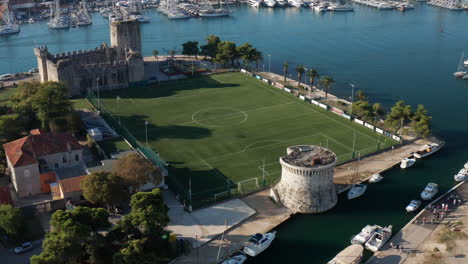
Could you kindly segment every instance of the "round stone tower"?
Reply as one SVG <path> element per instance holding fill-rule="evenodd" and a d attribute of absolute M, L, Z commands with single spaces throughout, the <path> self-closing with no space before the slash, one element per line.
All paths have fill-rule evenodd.
<path fill-rule="evenodd" d="M 336 164 L 336 154 L 326 148 L 310 145 L 299 145 L 287 148 L 287 156 L 279 158 L 282 169 L 282 174 L 280 182 L 273 188 L 272 194 L 274 198 L 288 208 L 294 211 L 302 213 L 320 213 L 328 210 L 334 207 L 337 202 L 337 193 L 333 182 L 334 168 Z"/>

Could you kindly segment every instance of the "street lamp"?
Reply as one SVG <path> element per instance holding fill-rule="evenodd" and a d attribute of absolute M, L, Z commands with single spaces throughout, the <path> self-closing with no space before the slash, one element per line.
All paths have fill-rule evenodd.
<path fill-rule="evenodd" d="M 145 121 L 145 127 L 146 141 L 146 148 L 148 148 L 148 138 L 147 125 L 150 123 L 147 121 Z"/>
<path fill-rule="evenodd" d="M 96 80 L 97 90 L 97 95 L 98 99 L 97 97 L 98 103 L 98 111 L 99 113 L 101 108 L 100 103 L 100 90 L 99 83 L 100 79 L 99 76 Z"/>
<path fill-rule="evenodd" d="M 120 96 L 118 96 L 116 97 L 117 103 L 117 109 L 118 107 L 117 112 L 119 120 L 119 127 L 121 127 L 121 123 L 120 110 L 120 103 L 119 105 L 120 100 Z"/>
<path fill-rule="evenodd" d="M 263 63 L 263 72 L 265 72 L 265 65 Z"/>
<path fill-rule="evenodd" d="M 352 88 L 351 103 L 351 107 L 350 112 L 352 117 L 353 109 L 353 105 L 354 93 L 354 89 L 355 85 L 354 84 L 350 84 L 351 88 Z"/>

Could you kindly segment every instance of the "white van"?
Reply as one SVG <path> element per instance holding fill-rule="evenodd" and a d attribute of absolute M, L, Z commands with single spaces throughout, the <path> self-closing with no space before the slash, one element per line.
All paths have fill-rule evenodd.
<path fill-rule="evenodd" d="M 0 81 L 5 81 L 10 79 L 14 76 L 11 74 L 3 74 L 5 75 L 0 75 Z"/>

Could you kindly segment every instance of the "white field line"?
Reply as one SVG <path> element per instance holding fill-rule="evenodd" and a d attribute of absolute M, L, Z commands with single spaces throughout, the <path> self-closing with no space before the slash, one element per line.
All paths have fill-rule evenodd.
<path fill-rule="evenodd" d="M 212 160 L 228 156 L 234 155 L 253 150 L 271 146 L 274 145 L 292 141 L 303 138 L 311 137 L 316 136 L 322 135 L 320 133 L 319 134 L 315 134 L 311 135 L 303 136 L 287 140 L 284 140 L 280 142 L 266 145 L 261 146 L 245 150 L 245 149 L 241 151 L 233 152 L 226 154 L 210 158 L 208 158 L 208 160 Z M 259 142 L 261 142 L 260 140 Z"/>
<path fill-rule="evenodd" d="M 323 136 L 340 145 L 346 148 L 347 148 L 347 149 L 352 151 L 352 148 L 351 148 L 340 142 L 335 140 L 332 138 L 326 135 L 322 134 L 322 136 Z"/>
<path fill-rule="evenodd" d="M 352 130 L 358 133 L 368 137 L 375 141 L 378 141 L 372 137 L 357 130 L 332 118 L 312 108 L 302 104 L 300 102 L 288 97 L 283 94 L 279 92 L 277 92 L 264 86 L 259 84 L 258 82 L 254 82 L 256 85 L 268 90 L 274 93 L 284 97 L 306 108 L 323 116 L 327 118 Z M 247 79 L 245 76 L 241 75 L 240 74 L 241 78 Z M 263 84 L 266 85 L 268 84 Z"/>

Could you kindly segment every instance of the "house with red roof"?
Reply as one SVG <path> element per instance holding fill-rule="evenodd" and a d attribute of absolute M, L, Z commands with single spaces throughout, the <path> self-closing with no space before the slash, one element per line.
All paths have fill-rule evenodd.
<path fill-rule="evenodd" d="M 11 180 L 19 198 L 21 198 L 43 193 L 47 193 L 51 191 L 50 184 L 62 180 L 56 176 L 56 171 L 66 168 L 79 167 L 84 167 L 82 146 L 79 143 L 71 134 L 49 132 L 39 129 L 31 130 L 29 135 L 3 145 L 7 159 L 8 168 L 10 172 Z M 75 176 L 83 176 L 84 174 Z"/>

